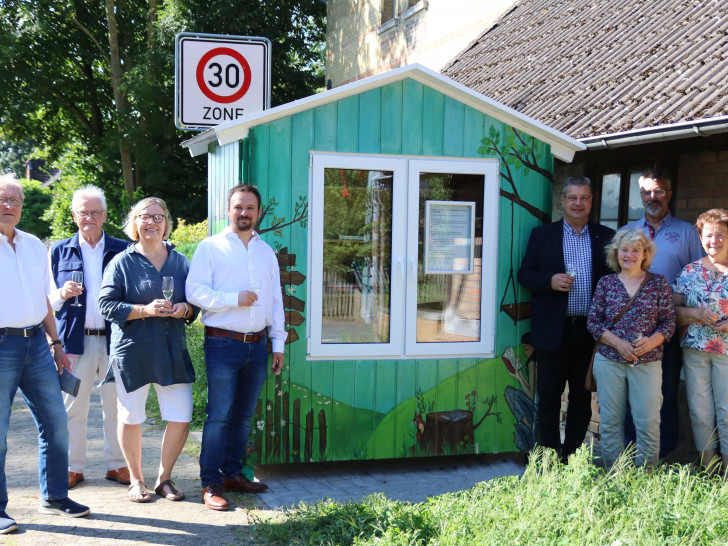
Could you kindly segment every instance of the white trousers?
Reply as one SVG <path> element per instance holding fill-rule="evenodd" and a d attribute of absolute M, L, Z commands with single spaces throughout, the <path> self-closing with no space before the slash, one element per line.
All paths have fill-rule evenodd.
<path fill-rule="evenodd" d="M 109 367 L 105 336 L 84 336 L 84 355 L 73 355 L 77 360 L 72 371 L 81 381 L 78 394 L 76 398 L 64 393 L 64 403 L 68 418 L 69 442 L 69 472 L 83 473 L 86 461 L 87 425 L 92 388 L 105 378 Z M 104 458 L 107 470 L 114 470 L 126 465 L 117 437 L 117 403 L 116 386 L 112 381 L 98 387 L 101 396 L 104 437 Z"/>

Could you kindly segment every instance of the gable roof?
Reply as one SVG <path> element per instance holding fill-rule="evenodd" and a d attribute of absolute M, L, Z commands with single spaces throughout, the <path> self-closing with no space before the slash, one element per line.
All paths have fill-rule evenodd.
<path fill-rule="evenodd" d="M 441 72 L 457 81 L 575 138 L 591 137 L 728 115 L 728 3 L 723 0 L 521 0 L 448 64 Z"/>
<path fill-rule="evenodd" d="M 585 145 L 550 127 L 423 66 L 414 64 L 364 79 L 257 113 L 245 116 L 237 120 L 221 124 L 182 143 L 194 157 L 207 152 L 209 144 L 215 141 L 222 145 L 244 139 L 251 127 L 269 122 L 333 102 L 399 81 L 409 78 L 434 89 L 495 119 L 522 131 L 550 145 L 553 156 L 570 163 L 576 151 L 586 150 Z"/>

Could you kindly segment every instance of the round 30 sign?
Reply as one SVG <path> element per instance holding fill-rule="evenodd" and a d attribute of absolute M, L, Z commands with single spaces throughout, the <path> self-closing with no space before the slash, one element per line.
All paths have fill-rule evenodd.
<path fill-rule="evenodd" d="M 266 39 L 220 36 L 180 34 L 177 38 L 177 126 L 186 129 L 210 127 L 261 111 L 268 107 L 270 94 L 270 66 L 269 43 Z"/>

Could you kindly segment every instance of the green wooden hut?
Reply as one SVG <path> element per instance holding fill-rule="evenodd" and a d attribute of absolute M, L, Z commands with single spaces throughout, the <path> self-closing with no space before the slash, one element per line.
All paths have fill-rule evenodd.
<path fill-rule="evenodd" d="M 255 461 L 265 463 L 409 457 L 444 454 L 509 452 L 531 448 L 534 438 L 535 366 L 521 340 L 528 329 L 529 294 L 514 280 L 531 228 L 551 218 L 554 157 L 569 162 L 583 144 L 428 69 L 414 65 L 369 78 L 218 126 L 183 143 L 193 155 L 208 153 L 210 227 L 214 234 L 227 225 L 226 192 L 237 182 L 256 184 L 264 198 L 258 233 L 276 249 L 281 267 L 288 333 L 285 368 L 280 376 L 270 376 L 262 392 L 254 425 Z"/>

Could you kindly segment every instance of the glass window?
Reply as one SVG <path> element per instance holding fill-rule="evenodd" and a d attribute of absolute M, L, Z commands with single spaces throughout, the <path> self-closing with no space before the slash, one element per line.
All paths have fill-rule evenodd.
<path fill-rule="evenodd" d="M 433 358 L 459 355 L 478 356 L 492 355 L 495 347 L 498 204 L 500 181 L 498 161 L 442 159 L 420 160 L 397 157 L 313 153 L 312 158 L 307 353 L 311 359 L 414 358 L 420 354 Z M 485 251 L 492 258 L 484 262 Z"/>
<path fill-rule="evenodd" d="M 417 327 L 416 339 L 418 343 L 451 342 L 475 342 L 480 341 L 482 238 L 482 222 L 484 177 L 479 175 L 422 172 L 420 176 L 419 193 L 418 268 L 417 289 Z M 463 244 L 475 245 L 472 273 L 464 274 L 429 274 L 425 272 L 424 262 L 425 226 L 425 206 L 428 201 L 475 202 L 475 233 L 473 239 Z M 466 239 L 456 225 L 451 232 L 454 238 Z"/>
<path fill-rule="evenodd" d="M 602 187 L 600 217 L 600 223 L 611 228 L 616 230 L 618 226 L 619 198 L 621 179 L 620 174 L 607 174 L 602 177 Z"/>
<path fill-rule="evenodd" d="M 392 191 L 393 171 L 329 168 L 324 170 L 323 236 L 323 305 L 321 343 L 388 343 L 390 339 L 390 309 Z"/>
<path fill-rule="evenodd" d="M 600 209 L 600 223 L 615 230 L 629 222 L 639 219 L 645 215 L 640 195 L 639 180 L 645 169 L 627 170 L 621 173 L 607 173 L 602 176 L 602 187 Z"/>

